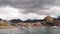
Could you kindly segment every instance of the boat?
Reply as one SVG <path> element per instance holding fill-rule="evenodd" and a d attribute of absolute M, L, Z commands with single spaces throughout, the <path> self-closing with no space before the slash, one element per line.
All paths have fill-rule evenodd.
<path fill-rule="evenodd" d="M 58 29 L 58 26 L 53 26 L 53 29 Z"/>

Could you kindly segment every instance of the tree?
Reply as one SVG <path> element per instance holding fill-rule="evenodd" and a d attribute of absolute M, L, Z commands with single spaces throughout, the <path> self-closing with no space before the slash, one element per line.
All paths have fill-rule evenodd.
<path fill-rule="evenodd" d="M 12 23 L 17 23 L 23 21 L 19 19 L 13 19 L 9 21 Z"/>

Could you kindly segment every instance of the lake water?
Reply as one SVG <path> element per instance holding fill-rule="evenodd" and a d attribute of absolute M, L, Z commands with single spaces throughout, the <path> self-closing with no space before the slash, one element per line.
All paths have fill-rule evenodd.
<path fill-rule="evenodd" d="M 32 28 L 12 28 L 0 29 L 0 34 L 60 34 L 60 27 L 54 28 L 52 27 L 48 28 L 50 27 L 45 28 L 41 28 L 36 27 Z"/>

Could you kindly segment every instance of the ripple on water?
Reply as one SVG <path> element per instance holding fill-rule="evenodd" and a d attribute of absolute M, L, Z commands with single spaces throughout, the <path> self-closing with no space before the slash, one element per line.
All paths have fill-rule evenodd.
<path fill-rule="evenodd" d="M 7 29 L 9 28 L 5 29 L 0 29 L 0 34 L 60 34 L 60 27 L 57 27 L 57 29 L 55 29 L 52 27 L 45 29 L 47 28 L 39 28 L 36 27 L 32 28 L 11 28 Z"/>

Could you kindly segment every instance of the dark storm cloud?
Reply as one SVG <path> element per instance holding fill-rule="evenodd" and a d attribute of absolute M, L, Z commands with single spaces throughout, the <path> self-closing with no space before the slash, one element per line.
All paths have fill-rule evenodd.
<path fill-rule="evenodd" d="M 54 2 L 56 2 L 56 0 L 0 0 L 0 6 L 4 6 L 8 5 L 13 7 L 18 8 L 26 9 L 26 11 L 22 13 L 39 13 L 36 11 L 43 9 L 47 9 L 43 6 L 47 5 L 51 6 L 50 5 L 58 4 Z M 42 13 L 46 14 L 44 12 L 40 12 L 41 15 L 41 13 L 44 14 Z"/>
<path fill-rule="evenodd" d="M 0 5 L 9 5 L 14 7 L 23 8 L 37 8 L 47 4 L 48 5 L 55 3 L 54 2 L 54 0 L 0 0 Z"/>

